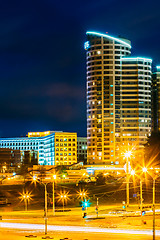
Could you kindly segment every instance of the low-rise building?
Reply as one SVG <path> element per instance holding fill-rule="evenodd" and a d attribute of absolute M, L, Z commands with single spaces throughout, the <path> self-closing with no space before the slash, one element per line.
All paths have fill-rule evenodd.
<path fill-rule="evenodd" d="M 73 164 L 77 162 L 77 133 L 61 132 L 45 131 L 47 132 L 30 132 L 27 137 L 4 138 L 0 138 L 0 148 L 6 148 L 15 150 L 19 150 L 23 153 L 25 151 L 34 151 L 38 153 L 38 164 L 43 165 L 69 165 Z"/>

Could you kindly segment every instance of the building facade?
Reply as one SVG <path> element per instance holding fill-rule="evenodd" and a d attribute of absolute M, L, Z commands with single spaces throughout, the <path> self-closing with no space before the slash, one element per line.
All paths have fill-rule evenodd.
<path fill-rule="evenodd" d="M 129 40 L 122 38 L 116 38 L 108 35 L 95 32 L 87 32 L 87 41 L 85 43 L 87 70 L 87 162 L 90 164 L 118 164 L 121 159 L 121 152 L 125 150 L 123 145 L 136 145 L 136 150 L 139 150 L 145 142 L 151 131 L 151 64 L 153 60 L 139 57 L 135 58 L 130 58 L 131 50 L 131 45 Z M 139 156 L 144 155 L 139 152 Z"/>
<path fill-rule="evenodd" d="M 85 165 L 87 162 L 87 138 L 85 137 L 77 137 L 77 162 L 83 162 Z"/>
<path fill-rule="evenodd" d="M 121 123 L 121 132 L 120 136 L 121 140 L 121 146 L 128 144 L 134 148 L 134 156 L 137 161 L 143 158 L 143 149 L 148 137 L 151 135 L 151 68 L 152 60 L 150 59 L 138 57 L 130 57 L 126 58 L 122 58 L 122 71 L 121 88 L 121 92 L 120 96 L 121 100 L 121 113 L 120 117 Z"/>
<path fill-rule="evenodd" d="M 153 132 L 157 132 L 160 131 L 160 66 L 157 66 L 155 72 L 153 72 L 152 77 L 152 130 Z"/>
<path fill-rule="evenodd" d="M 53 132 L 47 131 L 49 132 L 38 132 L 28 133 L 28 137 L 10 138 L 0 138 L 0 148 L 6 148 L 16 150 L 20 150 L 22 154 L 22 158 L 23 156 L 25 151 L 33 151 L 38 152 L 38 164 L 43 165 L 68 165 L 73 164 L 77 162 L 77 133 Z"/>
<path fill-rule="evenodd" d="M 120 141 L 120 83 L 122 71 L 121 66 L 121 58 L 124 56 L 129 56 L 131 48 L 130 41 L 126 39 L 116 38 L 110 36 L 106 34 L 102 34 L 94 32 L 87 32 L 87 41 L 85 44 L 86 53 L 87 71 L 87 145 L 87 159 L 88 163 L 93 164 L 111 164 L 116 162 L 115 154 L 117 145 Z"/>

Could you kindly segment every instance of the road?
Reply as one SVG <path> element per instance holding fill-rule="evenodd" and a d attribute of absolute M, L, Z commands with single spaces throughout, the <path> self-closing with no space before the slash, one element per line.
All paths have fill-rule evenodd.
<path fill-rule="evenodd" d="M 129 239 L 144 240 L 151 240 L 152 238 L 152 231 L 150 230 L 140 230 L 116 229 L 96 228 L 92 227 L 70 226 L 61 226 L 49 225 L 48 228 L 48 235 L 54 237 L 55 240 L 59 240 L 59 239 L 68 237 L 69 239 L 76 240 L 82 240 L 86 239 L 91 240 L 102 240 L 107 239 L 118 240 L 122 239 L 125 240 Z M 0 235 L 0 239 L 6 240 L 13 239 L 15 235 L 16 239 L 16 240 L 27 239 L 25 235 L 33 234 L 37 236 L 37 238 L 30 238 L 33 239 L 42 239 L 44 229 L 44 225 L 40 224 L 13 223 L 3 222 L 0 224 L 1 230 Z M 160 231 L 156 231 L 156 239 L 160 239 Z"/>

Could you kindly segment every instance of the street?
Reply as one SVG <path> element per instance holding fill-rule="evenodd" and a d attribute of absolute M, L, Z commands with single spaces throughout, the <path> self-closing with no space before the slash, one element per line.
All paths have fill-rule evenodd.
<path fill-rule="evenodd" d="M 145 235 L 141 234 L 117 233 L 111 233 L 105 232 L 107 233 L 101 232 L 96 233 L 81 231 L 83 232 L 74 232 L 71 230 L 69 231 L 49 231 L 48 236 L 52 237 L 56 240 L 66 238 L 74 240 L 82 240 L 86 239 L 91 240 L 103 240 L 107 239 L 118 240 L 122 239 L 125 240 L 131 239 L 129 240 L 150 240 L 152 239 L 152 235 L 144 234 Z M 29 239 L 25 236 L 31 235 L 29 234 L 37 236 L 36 238 L 29 238 L 32 239 L 38 239 L 36 240 L 42 239 L 43 236 L 44 238 L 44 234 L 43 233 L 36 230 L 13 230 L 6 228 L 0 231 L 0 239 L 5 240 L 10 240 L 15 238 L 16 240 L 20 240 Z M 159 236 L 155 238 L 160 240 L 160 236 Z"/>

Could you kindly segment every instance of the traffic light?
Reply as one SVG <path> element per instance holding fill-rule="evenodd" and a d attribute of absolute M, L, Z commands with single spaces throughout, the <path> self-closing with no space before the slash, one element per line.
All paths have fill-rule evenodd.
<path fill-rule="evenodd" d="M 126 209 L 126 205 L 125 201 L 122 201 L 122 208 L 125 209 Z"/>
<path fill-rule="evenodd" d="M 87 208 L 88 206 L 89 208 L 91 204 L 90 201 L 85 199 L 86 200 L 82 201 L 82 207 Z"/>

